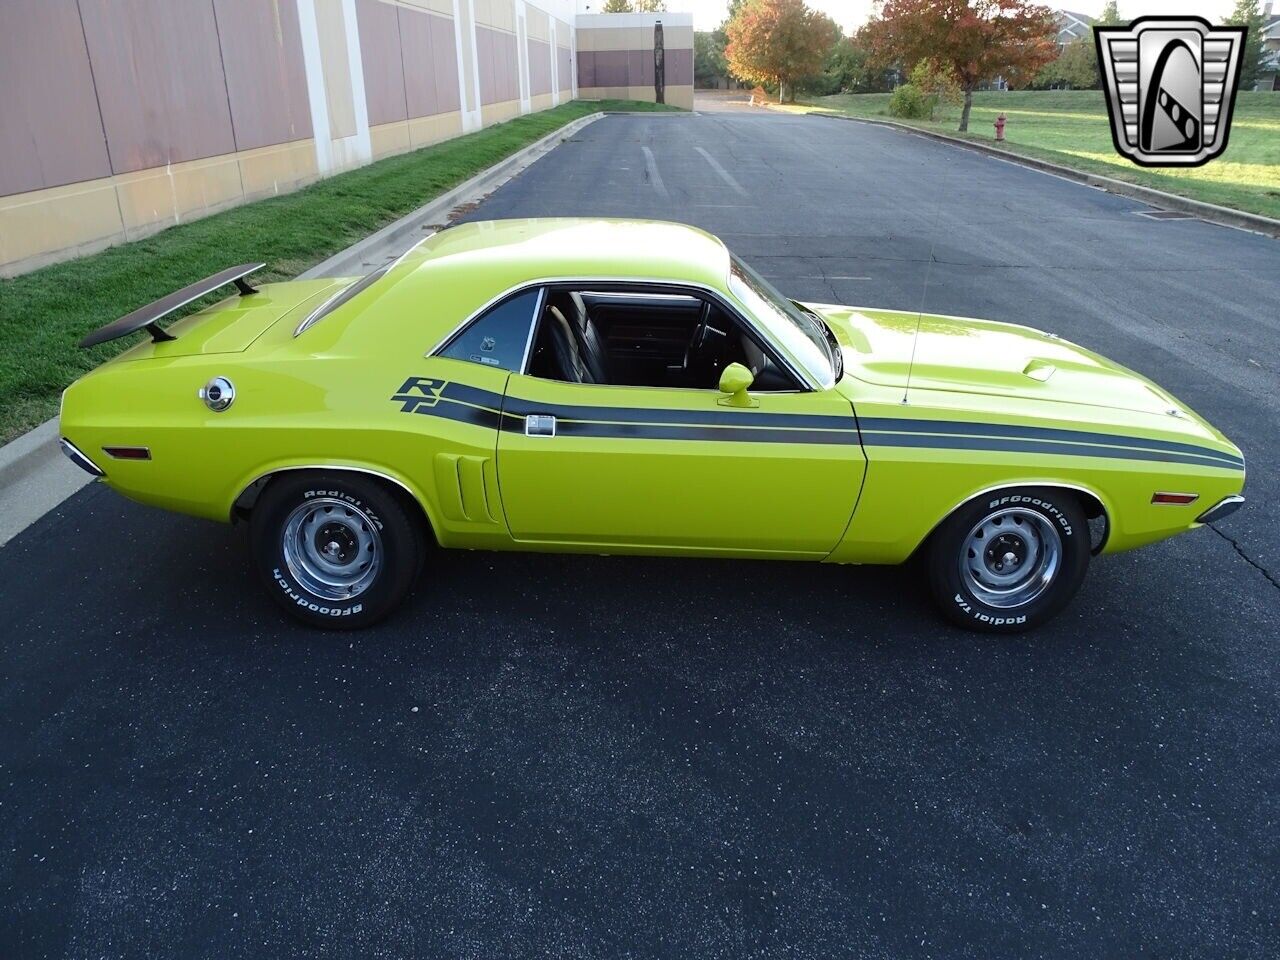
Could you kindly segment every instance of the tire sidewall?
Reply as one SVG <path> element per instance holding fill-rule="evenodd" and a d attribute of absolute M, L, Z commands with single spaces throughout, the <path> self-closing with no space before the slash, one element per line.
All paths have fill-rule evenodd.
<path fill-rule="evenodd" d="M 999 491 L 979 497 L 954 513 L 939 531 L 930 553 L 930 575 L 936 599 L 950 620 L 969 629 L 989 632 L 1012 633 L 1034 628 L 1056 615 L 1074 596 L 1083 580 L 1090 559 L 1091 541 L 1087 519 L 1076 498 L 1069 493 L 1052 489 L 1024 488 Z M 989 606 L 972 593 L 960 573 L 959 554 L 970 531 L 985 517 L 1011 507 L 1036 512 L 1054 524 L 1061 542 L 1062 556 L 1059 569 L 1050 586 L 1037 598 L 1024 606 L 1011 610 Z"/>
<path fill-rule="evenodd" d="M 332 629 L 347 629 L 368 625 L 389 613 L 403 597 L 421 565 L 421 557 L 415 555 L 410 531 L 404 528 L 404 517 L 391 496 L 363 479 L 326 476 L 314 478 L 284 478 L 268 489 L 254 513 L 251 541 L 256 566 L 270 593 L 288 612 L 309 625 Z M 324 498 L 337 499 L 361 510 L 377 528 L 382 548 L 381 568 L 368 588 L 349 600 L 336 601 L 313 594 L 293 576 L 283 555 L 283 529 L 289 515 L 298 507 L 310 501 Z"/>

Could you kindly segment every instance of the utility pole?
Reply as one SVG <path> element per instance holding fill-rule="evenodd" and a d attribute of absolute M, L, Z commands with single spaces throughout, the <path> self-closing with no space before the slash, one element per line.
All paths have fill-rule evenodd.
<path fill-rule="evenodd" d="M 665 103 L 665 59 L 663 41 L 663 28 L 660 20 L 655 23 L 654 32 L 654 71 L 655 101 L 660 104 Z"/>

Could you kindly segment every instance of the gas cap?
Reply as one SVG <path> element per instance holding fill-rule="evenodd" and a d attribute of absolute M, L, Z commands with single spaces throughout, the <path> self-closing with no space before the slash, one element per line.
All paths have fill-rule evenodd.
<path fill-rule="evenodd" d="M 235 398 L 235 388 L 229 380 L 223 377 L 215 377 L 206 384 L 199 392 L 199 397 L 212 412 L 223 412 L 231 405 Z"/>

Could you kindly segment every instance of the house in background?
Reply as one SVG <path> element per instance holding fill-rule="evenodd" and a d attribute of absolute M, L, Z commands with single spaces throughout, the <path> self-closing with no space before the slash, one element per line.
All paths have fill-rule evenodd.
<path fill-rule="evenodd" d="M 1091 38 L 1094 19 L 1086 15 L 1063 10 L 1056 10 L 1058 29 L 1056 39 L 1059 56 L 1070 43 L 1083 38 Z M 979 90 L 1009 90 L 1008 80 L 1001 75 L 979 85 Z"/>
<path fill-rule="evenodd" d="M 1260 90 L 1280 91 L 1280 14 L 1273 13 L 1273 3 L 1268 3 L 1265 10 L 1262 31 L 1264 60 L 1255 89 Z"/>
<path fill-rule="evenodd" d="M 1083 14 L 1062 10 L 1058 10 L 1058 25 L 1057 42 L 1060 51 L 1075 40 L 1092 36 L 1092 27 L 1095 22 L 1093 18 Z"/>

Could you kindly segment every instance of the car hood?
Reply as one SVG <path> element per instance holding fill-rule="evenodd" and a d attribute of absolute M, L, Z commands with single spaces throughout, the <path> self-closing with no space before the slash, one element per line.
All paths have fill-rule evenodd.
<path fill-rule="evenodd" d="M 826 320 L 842 346 L 846 374 L 869 383 L 906 388 L 909 367 L 911 387 L 1051 401 L 1160 414 L 1181 406 L 1175 398 L 1140 375 L 1057 336 L 1020 325 L 981 320 L 806 303 Z"/>

